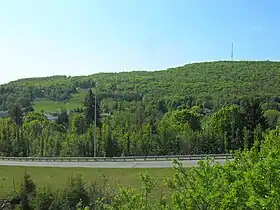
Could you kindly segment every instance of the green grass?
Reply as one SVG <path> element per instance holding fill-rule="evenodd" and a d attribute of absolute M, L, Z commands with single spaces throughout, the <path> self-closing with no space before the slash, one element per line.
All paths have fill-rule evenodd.
<path fill-rule="evenodd" d="M 67 110 L 71 110 L 73 109 L 81 106 L 84 100 L 87 90 L 81 89 L 80 89 L 79 93 L 73 94 L 71 98 L 66 102 L 61 102 L 53 100 L 46 98 L 39 98 L 35 100 L 33 106 L 35 111 L 40 112 L 42 111 L 40 110 L 44 110 L 44 112 L 56 112 L 60 111 L 61 108 L 66 108 Z"/>
<path fill-rule="evenodd" d="M 103 174 L 107 179 L 110 187 L 116 187 L 118 184 L 127 186 L 131 186 L 138 189 L 141 185 L 139 173 L 147 170 L 150 176 L 157 181 L 156 187 L 153 193 L 153 197 L 159 198 L 163 192 L 169 192 L 165 184 L 164 179 L 170 177 L 174 174 L 174 170 L 170 168 L 158 169 L 105 169 L 83 168 L 69 168 L 35 167 L 26 167 L 4 166 L 0 166 L 0 198 L 7 196 L 11 192 L 18 188 L 23 179 L 25 171 L 30 174 L 33 180 L 38 187 L 44 185 L 49 186 L 52 190 L 63 188 L 67 182 L 67 178 L 74 174 L 80 174 L 86 182 L 91 183 L 95 181 L 103 185 L 104 181 Z"/>

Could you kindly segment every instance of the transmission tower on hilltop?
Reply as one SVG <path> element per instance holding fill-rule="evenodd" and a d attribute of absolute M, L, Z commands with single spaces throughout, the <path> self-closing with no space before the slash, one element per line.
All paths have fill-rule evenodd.
<path fill-rule="evenodd" d="M 231 52 L 231 59 L 233 62 L 233 43 L 232 41 Z"/>

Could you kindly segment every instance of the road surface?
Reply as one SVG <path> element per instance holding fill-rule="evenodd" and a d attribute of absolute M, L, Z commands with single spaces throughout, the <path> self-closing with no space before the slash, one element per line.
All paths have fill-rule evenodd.
<path fill-rule="evenodd" d="M 33 161 L 12 161 L 8 160 L 10 161 L 0 161 L 0 165 L 3 166 L 26 166 L 47 167 L 58 167 L 79 168 L 79 167 L 86 168 L 168 168 L 173 167 L 172 161 L 134 161 L 104 162 L 71 162 L 62 161 L 64 162 L 40 161 Z M 197 166 L 198 160 L 185 160 L 181 161 L 185 167 L 188 167 Z M 226 159 L 219 159 L 215 161 L 224 164 L 226 161 Z"/>

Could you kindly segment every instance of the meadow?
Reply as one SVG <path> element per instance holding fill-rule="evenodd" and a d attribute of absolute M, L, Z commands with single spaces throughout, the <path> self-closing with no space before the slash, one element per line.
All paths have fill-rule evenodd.
<path fill-rule="evenodd" d="M 72 110 L 83 105 L 83 101 L 86 95 L 87 91 L 86 89 L 80 89 L 79 92 L 71 95 L 70 99 L 64 102 L 53 100 L 49 98 L 38 98 L 33 101 L 33 107 L 36 112 L 41 112 L 42 110 L 46 113 L 53 113 L 58 112 L 63 108 L 65 108 L 67 110 Z"/>
<path fill-rule="evenodd" d="M 171 177 L 174 173 L 173 169 L 169 168 L 157 169 L 110 169 L 88 168 L 65 168 L 43 167 L 24 167 L 4 166 L 0 166 L 0 197 L 3 198 L 9 196 L 9 194 L 18 189 L 23 180 L 25 172 L 27 172 L 35 183 L 37 187 L 43 186 L 44 185 L 49 187 L 53 190 L 59 189 L 63 189 L 67 182 L 68 177 L 75 175 L 81 175 L 84 181 L 90 184 L 95 182 L 102 185 L 107 180 L 108 187 L 114 188 L 119 185 L 126 186 L 131 186 L 135 188 L 140 188 L 141 185 L 139 173 L 147 171 L 152 179 L 156 180 L 157 184 L 153 194 L 156 198 L 160 197 L 162 192 L 164 192 L 168 189 L 165 185 L 165 179 Z"/>

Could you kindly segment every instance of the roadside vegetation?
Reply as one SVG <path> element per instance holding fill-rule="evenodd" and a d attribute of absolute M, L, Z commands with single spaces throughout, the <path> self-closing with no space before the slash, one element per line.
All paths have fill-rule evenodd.
<path fill-rule="evenodd" d="M 88 183 L 78 174 L 70 176 L 64 186 L 56 190 L 45 185 L 41 186 L 36 185 L 31 176 L 26 173 L 17 191 L 11 194 L 10 200 L 3 205 L 16 206 L 20 209 L 98 209 L 102 210 L 117 209 L 193 209 L 280 209 L 280 188 L 279 184 L 280 176 L 280 150 L 279 146 L 280 138 L 280 130 L 277 129 L 266 134 L 262 143 L 256 142 L 250 151 L 246 149 L 242 152 L 236 152 L 234 161 L 229 161 L 225 165 L 217 164 L 211 166 L 212 160 L 201 161 L 198 167 L 194 167 L 189 169 L 185 168 L 178 162 L 174 163 L 174 175 L 167 175 L 166 179 L 159 181 L 165 184 L 169 191 L 162 191 L 161 197 L 153 198 L 153 192 L 160 183 L 149 175 L 149 172 L 141 172 L 139 178 L 141 186 L 136 187 L 120 185 L 112 188 L 106 182 L 100 183 Z"/>

